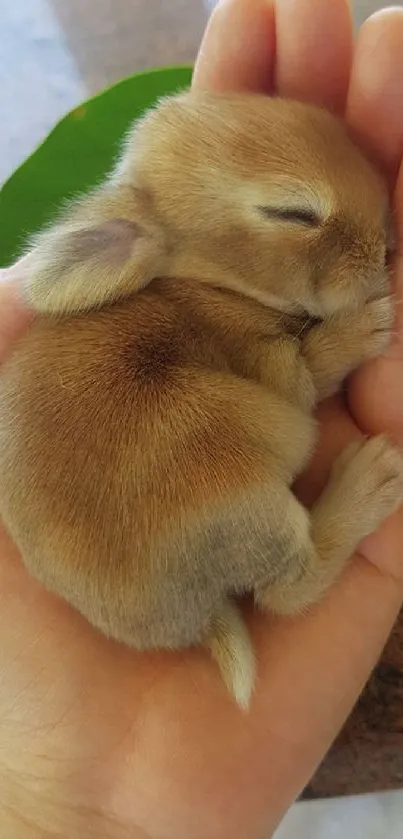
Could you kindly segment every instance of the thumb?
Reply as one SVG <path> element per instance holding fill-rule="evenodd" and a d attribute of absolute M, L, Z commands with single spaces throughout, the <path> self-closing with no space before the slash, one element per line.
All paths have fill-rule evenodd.
<path fill-rule="evenodd" d="M 0 269 L 0 364 L 5 360 L 14 343 L 27 327 L 33 318 L 34 313 L 24 301 L 21 287 L 24 277 L 24 259 L 9 268 Z"/>

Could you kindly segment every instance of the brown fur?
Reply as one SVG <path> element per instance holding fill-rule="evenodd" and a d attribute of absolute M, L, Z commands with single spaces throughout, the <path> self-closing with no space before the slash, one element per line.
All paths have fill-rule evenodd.
<path fill-rule="evenodd" d="M 32 244 L 28 297 L 40 314 L 4 368 L 0 412 L 0 510 L 29 570 L 49 588 L 64 597 L 106 634 L 140 649 L 177 648 L 201 642 L 208 645 L 239 704 L 248 705 L 254 678 L 254 659 L 248 635 L 232 597 L 253 591 L 259 606 L 283 614 L 298 611 L 320 598 L 339 573 L 357 543 L 397 506 L 403 496 L 402 458 L 382 437 L 353 447 L 344 454 L 311 514 L 300 505 L 289 487 L 308 461 L 317 436 L 312 412 L 317 400 L 335 391 L 351 370 L 386 347 L 393 317 L 384 263 L 387 198 L 382 180 L 352 143 L 340 121 L 315 107 L 249 95 L 190 94 L 164 101 L 133 129 L 116 169 L 103 186 L 77 204 Z"/>

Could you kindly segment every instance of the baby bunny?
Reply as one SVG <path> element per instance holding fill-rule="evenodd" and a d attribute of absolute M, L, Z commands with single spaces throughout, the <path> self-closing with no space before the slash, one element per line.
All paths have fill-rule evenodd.
<path fill-rule="evenodd" d="M 349 138 L 341 121 L 316 107 L 256 95 L 187 93 L 163 101 L 134 126 L 114 171 L 100 188 L 76 203 L 32 243 L 27 296 L 39 315 L 3 369 L 0 411 L 0 511 L 29 571 L 50 590 L 62 596 L 106 635 L 139 649 L 180 648 L 200 643 L 209 648 L 238 704 L 247 708 L 256 676 L 253 648 L 234 598 L 252 592 L 258 608 L 282 615 L 298 612 L 321 598 L 339 574 L 353 550 L 403 499 L 403 458 L 383 437 L 349 446 L 335 464 L 327 486 L 310 512 L 299 503 L 290 487 L 308 462 L 317 438 L 313 410 L 317 402 L 335 391 L 352 370 L 387 347 L 393 315 L 385 264 L 386 189 L 380 177 Z"/>

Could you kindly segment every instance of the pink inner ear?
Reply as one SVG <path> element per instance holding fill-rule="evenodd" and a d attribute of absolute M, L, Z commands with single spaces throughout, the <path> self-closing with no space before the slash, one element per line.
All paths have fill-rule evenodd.
<path fill-rule="evenodd" d="M 95 227 L 84 229 L 73 234 L 71 240 L 70 262 L 84 262 L 99 255 L 103 260 L 114 264 L 124 262 L 129 258 L 135 241 L 142 236 L 141 226 L 128 220 L 119 218 L 106 221 Z"/>

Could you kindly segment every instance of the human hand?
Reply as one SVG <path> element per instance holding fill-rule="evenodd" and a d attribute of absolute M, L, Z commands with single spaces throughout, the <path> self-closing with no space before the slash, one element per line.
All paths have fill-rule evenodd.
<path fill-rule="evenodd" d="M 403 564 L 399 555 L 403 537 L 403 517 L 400 512 L 367 541 L 324 602 L 307 617 L 280 621 L 249 615 L 259 661 L 259 683 L 249 716 L 241 714 L 228 697 L 214 666 L 201 650 L 177 654 L 137 654 L 111 643 L 92 630 L 81 617 L 30 579 L 4 530 L 0 530 L 0 669 L 2 688 L 0 694 L 0 821 L 4 834 L 22 839 L 49 835 L 144 839 L 267 839 L 315 769 L 348 714 L 377 659 L 403 600 Z M 403 60 L 403 10 L 395 10 L 376 17 L 363 27 L 354 51 L 347 3 L 343 0 L 224 0 L 214 14 L 195 70 L 194 83 L 198 87 L 262 90 L 319 102 L 342 112 L 347 103 L 347 118 L 354 131 L 385 167 L 393 190 L 398 233 L 403 238 L 403 176 L 398 175 L 403 149 L 403 117 L 400 88 Z M 350 405 L 361 428 L 371 431 L 388 430 L 397 442 L 403 443 L 402 324 L 399 314 L 395 341 L 387 358 L 371 363 L 355 377 L 350 389 Z M 326 478 L 331 459 L 359 430 L 337 398 L 322 407 L 322 445 L 310 472 L 299 485 L 304 499 L 311 502 Z M 18 285 L 26 268 L 22 262 L 4 273 L 0 293 L 0 354 L 3 359 L 31 318 L 18 295 Z M 403 267 L 398 254 L 395 265 L 396 294 L 403 283 Z"/>

